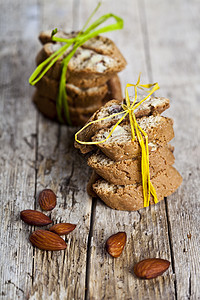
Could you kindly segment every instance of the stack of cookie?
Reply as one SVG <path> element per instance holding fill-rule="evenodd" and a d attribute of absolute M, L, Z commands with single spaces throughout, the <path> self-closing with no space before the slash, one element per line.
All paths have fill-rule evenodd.
<path fill-rule="evenodd" d="M 89 40 L 78 49 L 68 64 L 66 76 L 66 89 L 67 99 L 71 121 L 73 125 L 83 125 L 95 111 L 108 101 L 112 99 L 122 99 L 121 85 L 117 73 L 124 69 L 126 62 L 124 58 L 114 43 L 110 39 L 100 36 L 98 36 Z M 37 107 L 43 114 L 51 119 L 58 120 L 56 108 L 56 103 L 59 87 L 59 82 L 61 74 L 62 66 L 61 66 L 63 58 L 73 49 L 70 47 L 63 56 L 59 58 L 56 62 L 41 79 L 36 85 L 36 91 L 33 97 L 33 100 Z M 51 37 L 51 31 L 45 31 L 40 34 L 39 39 L 43 45 L 43 47 L 36 57 L 36 64 L 38 65 L 50 56 L 62 46 L 62 43 L 56 42 L 52 42 Z M 55 36 L 68 39 L 76 36 L 75 33 L 68 34 L 63 32 L 58 32 Z"/>
<path fill-rule="evenodd" d="M 128 117 L 121 123 L 117 127 L 111 136 L 105 142 L 91 146 L 75 143 L 75 147 L 79 148 L 83 154 L 91 151 L 95 152 L 88 158 L 88 163 L 93 169 L 93 173 L 88 185 L 88 189 L 90 193 L 98 195 L 108 206 L 115 209 L 131 211 L 141 209 L 144 205 L 141 170 L 141 148 L 137 139 L 132 141 L 131 129 Z M 173 193 L 178 188 L 182 181 L 182 178 L 176 169 L 172 166 L 174 162 L 173 147 L 168 143 L 174 137 L 173 124 L 172 119 L 159 115 L 169 107 L 169 100 L 165 98 L 160 98 L 150 97 L 147 101 L 142 103 L 134 112 L 139 126 L 146 132 L 148 136 L 150 176 L 152 184 L 156 190 L 159 201 Z M 100 121 L 88 127 L 78 135 L 79 140 L 98 142 L 106 139 L 113 126 L 122 115 L 118 115 L 109 119 Z M 113 114 L 122 111 L 121 101 L 114 100 L 109 102 L 93 115 L 90 120 L 97 120 Z M 149 204 L 154 204 L 152 197 Z"/>

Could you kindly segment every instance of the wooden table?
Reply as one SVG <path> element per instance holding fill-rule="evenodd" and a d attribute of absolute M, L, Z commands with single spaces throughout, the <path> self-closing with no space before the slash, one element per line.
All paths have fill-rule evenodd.
<path fill-rule="evenodd" d="M 57 28 L 68 31 L 80 29 L 90 12 L 94 9 L 96 2 L 91 0 L 50 1 L 46 0 L 8 0 L 1 2 L 0 28 L 1 32 L 0 51 L 1 63 L 0 74 L 1 96 L 0 108 L 1 112 L 0 143 L 0 186 L 1 204 L 0 208 L 1 228 L 1 244 L 0 299 L 70 299 L 135 299 L 163 299 L 200 299 L 200 261 L 199 257 L 200 242 L 199 225 L 200 205 L 200 79 L 200 20 L 199 16 L 200 4 L 199 0 L 175 0 L 171 1 L 157 0 L 115 0 L 105 1 L 97 15 L 112 12 L 124 18 L 124 30 L 106 34 L 114 40 L 128 61 L 128 67 L 120 74 L 123 90 L 126 83 L 135 83 L 141 70 L 142 82 L 147 83 L 158 81 L 161 89 L 155 94 L 171 98 L 171 108 L 166 114 L 174 119 L 175 137 L 173 141 L 175 148 L 176 166 L 184 178 L 182 185 L 174 194 L 157 205 L 134 212 L 124 212 L 112 210 L 99 201 L 90 199 L 85 191 L 90 171 L 83 156 L 73 146 L 74 134 L 77 129 L 58 125 L 42 117 L 36 110 L 31 101 L 34 88 L 28 85 L 28 79 L 35 66 L 34 58 L 41 46 L 36 38 L 41 30 Z M 26 209 L 40 209 L 36 198 L 38 192 L 46 187 L 54 189 L 58 197 L 58 206 L 49 214 L 54 222 L 69 222 L 78 224 L 76 230 L 65 238 L 68 244 L 66 251 L 53 252 L 41 251 L 32 247 L 28 240 L 29 234 L 35 229 L 23 223 L 19 217 L 20 211 Z M 138 280 L 133 273 L 133 265 L 140 260 L 149 257 L 158 257 L 168 259 L 171 263 L 169 270 L 162 276 L 152 280 Z M 126 231 L 128 238 L 127 244 L 121 257 L 113 260 L 105 251 L 104 245 L 107 238 L 112 234 L 119 231 Z"/>

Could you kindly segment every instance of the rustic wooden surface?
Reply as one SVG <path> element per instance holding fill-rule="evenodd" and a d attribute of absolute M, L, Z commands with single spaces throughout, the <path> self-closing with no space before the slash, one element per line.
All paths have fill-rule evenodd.
<path fill-rule="evenodd" d="M 34 59 L 40 47 L 37 37 L 40 30 L 59 28 L 69 31 L 79 29 L 88 15 L 97 3 L 91 0 L 50 1 L 46 0 L 10 0 L 1 2 L 0 31 L 1 32 L 0 53 L 1 64 L 0 73 L 1 100 L 0 105 L 0 195 L 1 200 L 0 213 L 1 225 L 0 238 L 0 299 L 93 299 L 135 299 L 181 299 L 200 299 L 200 257 L 199 253 L 200 243 L 199 231 L 200 199 L 200 129 L 200 58 L 199 54 L 200 40 L 200 20 L 199 16 L 200 4 L 198 0 L 181 0 L 167 1 L 161 0 L 104 1 L 98 16 L 109 11 L 124 17 L 125 26 L 123 30 L 106 34 L 115 41 L 128 61 L 128 66 L 120 75 L 123 88 L 127 82 L 135 82 L 141 70 L 143 82 L 159 81 L 161 88 L 156 94 L 171 98 L 171 108 L 166 114 L 174 118 L 174 127 L 176 135 L 173 141 L 175 148 L 176 166 L 183 177 L 183 184 L 174 194 L 155 206 L 135 212 L 123 212 L 111 210 L 98 200 L 92 200 L 87 195 L 85 189 L 90 171 L 86 164 L 85 158 L 73 148 L 73 135 L 77 129 L 60 126 L 47 120 L 37 113 L 31 102 L 33 88 L 28 85 L 28 78 L 34 69 Z M 66 238 L 68 245 L 67 250 L 54 253 L 33 249 L 28 240 L 28 236 L 34 229 L 20 221 L 19 214 L 22 209 L 39 209 L 37 198 L 38 191 L 46 187 L 52 188 L 58 196 L 58 205 L 50 214 L 54 222 L 66 221 L 78 224 L 76 230 Z M 153 280 L 138 280 L 133 273 L 133 265 L 141 259 L 149 257 L 161 257 L 171 261 L 171 266 L 164 275 Z M 104 243 L 109 236 L 118 231 L 126 231 L 129 238 L 121 258 L 113 259 L 107 255 L 104 249 Z"/>

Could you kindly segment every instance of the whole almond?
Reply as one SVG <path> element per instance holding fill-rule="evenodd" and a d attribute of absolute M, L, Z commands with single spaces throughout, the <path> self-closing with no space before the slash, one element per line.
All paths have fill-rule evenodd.
<path fill-rule="evenodd" d="M 44 190 L 40 192 L 38 199 L 40 206 L 42 210 L 49 211 L 53 209 L 56 205 L 56 196 L 54 192 L 50 189 L 44 189 Z"/>
<path fill-rule="evenodd" d="M 34 210 L 25 210 L 20 212 L 20 218 L 26 223 L 30 225 L 40 226 L 44 226 L 52 223 L 52 221 L 49 217 L 45 215 L 41 212 Z"/>
<path fill-rule="evenodd" d="M 115 258 L 120 256 L 124 248 L 126 241 L 126 233 L 124 232 L 119 232 L 115 234 L 111 236 L 110 236 L 106 242 L 106 249 L 109 254 L 113 257 L 115 257 Z"/>
<path fill-rule="evenodd" d="M 73 231 L 76 227 L 76 225 L 75 224 L 67 223 L 59 223 L 57 224 L 56 224 L 50 227 L 49 230 L 59 235 L 66 235 Z"/>
<path fill-rule="evenodd" d="M 38 231 L 34 231 L 30 236 L 29 239 L 33 246 L 34 246 L 42 250 L 46 250 L 55 251 L 66 249 L 67 245 L 63 239 L 56 234 L 52 232 L 45 230 L 36 230 Z"/>
<path fill-rule="evenodd" d="M 136 276 L 142 279 L 150 279 L 155 278 L 161 275 L 169 268 L 170 262 L 167 260 L 162 259 L 158 258 L 150 258 L 141 261 L 134 266 L 134 272 Z"/>

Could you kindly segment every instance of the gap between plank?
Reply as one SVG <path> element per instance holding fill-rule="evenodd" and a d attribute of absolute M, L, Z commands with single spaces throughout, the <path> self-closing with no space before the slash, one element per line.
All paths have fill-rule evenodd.
<path fill-rule="evenodd" d="M 144 47 L 145 57 L 146 64 L 147 68 L 147 71 L 149 82 L 153 82 L 153 78 L 151 60 L 150 51 L 149 40 L 149 36 L 148 32 L 147 23 L 146 13 L 144 0 L 137 0 L 138 5 L 139 9 L 139 15 L 141 27 L 142 34 Z"/>
<path fill-rule="evenodd" d="M 171 241 L 172 236 L 171 232 L 171 228 L 169 220 L 169 214 L 167 198 L 166 197 L 164 198 L 166 214 L 167 226 L 169 241 L 170 252 L 171 258 L 171 263 L 173 274 L 177 275 L 175 273 L 175 263 L 174 258 L 173 247 Z M 176 278 L 175 276 L 174 283 L 175 298 L 176 300 L 178 299 L 177 296 L 177 283 Z"/>
<path fill-rule="evenodd" d="M 38 160 L 38 141 L 39 125 L 38 127 L 39 115 L 37 111 L 36 113 L 36 134 L 35 139 L 36 137 L 35 146 L 35 181 L 34 198 L 34 210 L 36 210 L 36 206 L 37 192 L 37 184 L 38 168 L 37 164 Z M 35 253 L 35 249 L 33 246 L 33 251 L 32 268 L 32 286 L 33 288 L 34 278 L 34 261 Z M 34 232 L 35 230 L 35 225 L 34 227 Z"/>
<path fill-rule="evenodd" d="M 35 199 L 34 206 L 35 211 L 36 210 L 36 206 L 37 190 L 37 184 L 38 168 L 38 144 L 39 128 L 38 124 L 39 120 L 39 116 L 37 111 L 36 114 L 36 134 L 35 151 L 35 182 L 34 199 Z"/>
<path fill-rule="evenodd" d="M 89 291 L 89 283 L 90 267 L 91 249 L 91 243 L 93 234 L 94 218 L 96 210 L 97 200 L 96 198 L 92 198 L 91 213 L 90 223 L 90 227 L 89 231 L 87 247 L 86 260 L 86 269 L 85 286 L 85 300 L 88 299 Z"/>
<path fill-rule="evenodd" d="M 139 9 L 139 14 L 142 32 L 145 55 L 145 58 L 147 67 L 147 71 L 148 77 L 150 82 L 153 82 L 153 77 L 151 59 L 150 51 L 149 38 L 148 30 L 147 25 L 147 21 L 145 5 L 145 0 L 137 0 L 138 5 Z M 171 261 L 171 263 L 173 274 L 175 274 L 175 267 L 173 249 L 171 241 L 171 231 L 168 214 L 169 215 L 168 209 L 167 198 L 164 198 L 166 215 L 167 226 L 168 234 L 168 239 L 170 251 Z M 177 285 L 176 278 L 175 276 L 174 283 L 174 289 L 175 299 L 177 300 Z"/>
<path fill-rule="evenodd" d="M 80 0 L 74 0 L 73 3 L 73 16 L 72 31 L 76 31 L 80 30 L 79 26 L 80 26 L 79 22 L 80 18 L 77 16 L 80 15 L 78 9 L 79 11 L 80 5 Z"/>

